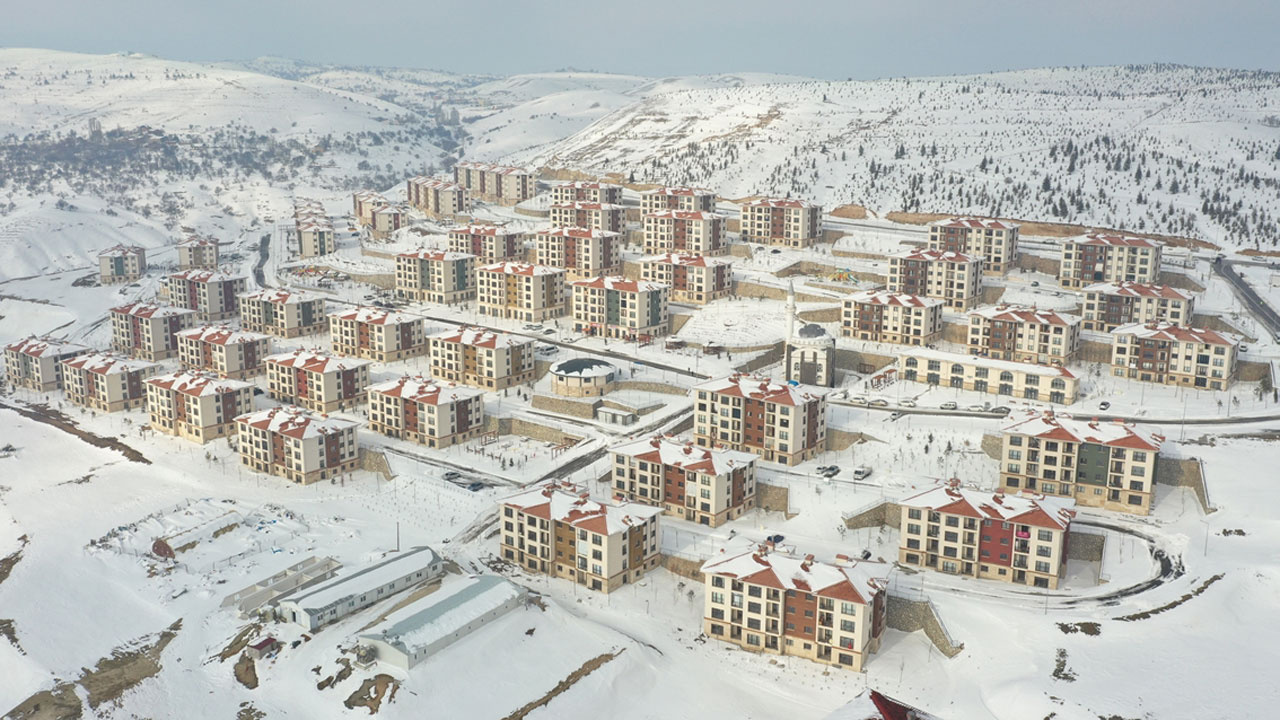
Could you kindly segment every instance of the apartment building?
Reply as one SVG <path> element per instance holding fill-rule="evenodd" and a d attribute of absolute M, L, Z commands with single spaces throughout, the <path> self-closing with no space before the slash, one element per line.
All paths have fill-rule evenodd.
<path fill-rule="evenodd" d="M 623 241 L 622 233 L 592 228 L 564 226 L 541 230 L 536 233 L 535 264 L 566 269 L 568 279 L 574 280 L 610 274 L 622 274 L 621 248 Z"/>
<path fill-rule="evenodd" d="M 138 281 L 147 271 L 146 251 L 142 246 L 117 245 L 98 252 L 100 283 L 104 285 Z"/>
<path fill-rule="evenodd" d="M 246 330 L 265 333 L 278 337 L 289 338 L 320 333 L 327 328 L 326 303 L 324 297 L 310 293 L 280 289 L 264 289 L 238 295 L 238 308 L 241 326 Z"/>
<path fill-rule="evenodd" d="M 514 262 L 502 262 L 477 268 L 477 309 L 480 315 L 537 322 L 560 317 L 565 314 L 565 269 Z"/>
<path fill-rule="evenodd" d="M 457 253 L 466 253 L 477 257 L 480 262 L 491 263 L 519 259 L 523 253 L 522 249 L 523 235 L 515 229 L 491 225 L 473 225 L 452 228 L 448 232 L 448 250 Z"/>
<path fill-rule="evenodd" d="M 395 292 L 398 298 L 449 305 L 474 300 L 476 296 L 475 271 L 477 257 L 465 252 L 429 250 L 416 250 L 396 255 Z"/>
<path fill-rule="evenodd" d="M 235 316 L 239 310 L 237 296 L 246 290 L 247 278 L 217 270 L 188 270 L 167 276 L 165 283 L 164 294 L 170 304 L 195 311 L 200 322 L 218 322 Z"/>
<path fill-rule="evenodd" d="M 502 501 L 500 547 L 501 556 L 527 571 L 567 579 L 591 590 L 608 593 L 637 580 L 659 564 L 659 508 L 625 501 L 599 502 L 591 500 L 585 490 L 570 484 L 553 482 L 532 487 Z"/>
<path fill-rule="evenodd" d="M 387 239 L 397 230 L 406 225 L 406 214 L 403 208 L 393 204 L 389 204 L 374 210 L 370 227 L 370 235 L 376 239 Z"/>
<path fill-rule="evenodd" d="M 1064 315 L 1052 310 L 1012 305 L 999 305 L 980 308 L 968 312 L 968 350 L 970 354 L 996 359 L 1045 364 L 1065 364 L 1074 359 L 1080 347 L 1081 318 L 1073 315 Z"/>
<path fill-rule="evenodd" d="M 1029 493 L 1019 494 L 994 493 L 962 487 L 954 480 L 900 501 L 900 537 L 899 562 L 905 565 L 932 569 L 949 574 L 996 580 L 1055 590 L 1066 571 L 1069 528 L 1075 514 L 1073 500 Z"/>
<path fill-rule="evenodd" d="M 670 300 L 683 303 L 706 304 L 729 295 L 732 289 L 732 269 L 729 262 L 701 255 L 670 253 L 641 259 L 641 279 L 646 282 L 659 283 L 670 286 Z"/>
<path fill-rule="evenodd" d="M 841 335 L 867 341 L 920 346 L 930 344 L 941 337 L 943 300 L 918 295 L 882 290 L 869 290 L 855 293 L 845 298 L 842 304 Z"/>
<path fill-rule="evenodd" d="M 450 383 L 442 383 L 430 378 L 407 376 L 371 385 L 367 388 L 370 429 L 389 437 L 406 439 L 434 448 L 444 448 L 473 439 L 484 432 L 486 426 L 483 391 Z"/>
<path fill-rule="evenodd" d="M 611 483 L 616 497 L 660 507 L 668 514 L 693 522 L 714 527 L 735 519 L 756 506 L 756 455 L 739 451 L 698 447 L 694 443 L 663 436 L 629 442 L 610 449 L 613 459 Z"/>
<path fill-rule="evenodd" d="M 1239 340 L 1236 336 L 1211 330 L 1160 323 L 1138 323 L 1119 327 L 1112 331 L 1112 375 L 1141 381 L 1211 390 L 1225 390 L 1235 382 L 1237 372 Z"/>
<path fill-rule="evenodd" d="M 329 413 L 353 408 L 366 399 L 366 389 L 370 383 L 370 360 L 338 357 L 304 350 L 296 350 L 291 352 L 274 354 L 265 358 L 268 383 L 268 394 L 272 399 L 321 413 Z"/>
<path fill-rule="evenodd" d="M 551 191 L 551 200 L 553 204 L 573 203 L 578 202 L 612 204 L 620 204 L 622 200 L 622 186 L 614 184 L 597 182 L 578 181 L 552 186 Z"/>
<path fill-rule="evenodd" d="M 821 222 L 822 210 L 821 206 L 800 200 L 769 198 L 762 198 L 744 203 L 741 207 L 740 237 L 742 241 L 797 248 L 807 247 L 815 243 L 822 235 Z"/>
<path fill-rule="evenodd" d="M 235 380 L 219 379 L 209 374 L 178 372 L 153 377 L 146 380 L 146 404 L 150 429 L 203 444 L 234 432 L 234 418 L 253 410 L 253 384 Z"/>
<path fill-rule="evenodd" d="M 825 451 L 827 430 L 826 421 L 828 388 L 777 382 L 761 376 L 738 373 L 729 376 L 710 380 L 694 386 L 695 406 L 694 435 L 697 446 L 713 448 L 720 447 L 754 453 L 765 460 L 794 466 Z"/>
<path fill-rule="evenodd" d="M 359 226 L 370 226 L 373 222 L 373 214 L 377 209 L 389 205 L 390 201 L 379 193 L 367 190 L 353 192 L 353 214 Z"/>
<path fill-rule="evenodd" d="M 67 400 L 76 405 L 103 412 L 115 412 L 143 406 L 145 399 L 145 380 L 159 373 L 161 366 L 155 363 L 106 353 L 91 352 L 73 356 L 62 361 L 63 386 Z"/>
<path fill-rule="evenodd" d="M 862 672 L 871 655 L 879 650 L 887 622 L 887 594 L 890 565 L 882 562 L 854 561 L 839 555 L 835 563 L 818 562 L 812 554 L 799 557 L 770 549 L 767 545 L 735 555 L 711 557 L 700 569 L 704 577 L 704 633 L 711 638 L 734 644 L 748 651 L 794 656 L 856 672 Z"/>
<path fill-rule="evenodd" d="M 583 227 L 612 232 L 622 232 L 625 226 L 625 208 L 621 205 L 606 203 L 583 202 L 553 203 L 549 210 L 549 218 L 552 225 L 558 227 Z"/>
<path fill-rule="evenodd" d="M 929 249 L 966 254 L 982 259 L 982 270 L 985 275 L 1004 276 L 1018 258 L 1019 225 L 989 218 L 958 217 L 929 223 Z"/>
<path fill-rule="evenodd" d="M 429 339 L 430 374 L 434 378 L 492 391 L 501 390 L 512 386 L 534 382 L 534 340 L 525 337 L 465 326 L 433 335 Z"/>
<path fill-rule="evenodd" d="M 1165 437 L 1137 430 L 1132 424 L 1080 419 L 1046 410 L 1042 413 L 1031 413 L 1003 429 L 1001 436 L 1000 484 L 1007 492 L 1034 491 L 1048 496 L 1074 500 L 1079 506 L 1148 515 L 1154 501 L 1160 449 Z"/>
<path fill-rule="evenodd" d="M 337 250 L 335 231 L 334 227 L 328 218 L 323 216 L 307 215 L 297 219 L 295 223 L 295 234 L 298 256 L 302 258 L 316 257 L 331 254 Z"/>
<path fill-rule="evenodd" d="M 205 325 L 177 332 L 178 356 L 183 369 L 211 372 L 222 378 L 242 379 L 265 372 L 264 360 L 271 352 L 271 337 L 261 333 L 232 329 L 226 326 Z"/>
<path fill-rule="evenodd" d="M 668 186 L 655 188 L 641 192 L 641 211 L 643 215 L 671 210 L 712 213 L 716 208 L 716 193 L 710 190 L 683 186 Z"/>
<path fill-rule="evenodd" d="M 1078 399 L 1079 379 L 1064 367 L 992 359 L 919 347 L 906 349 L 899 355 L 897 366 L 898 378 L 905 380 L 1030 400 L 1045 401 L 1058 404 L 1072 404 Z"/>
<path fill-rule="evenodd" d="M 502 205 L 513 205 L 533 197 L 536 193 L 536 176 L 529 171 L 521 168 L 471 161 L 458 163 L 454 169 L 454 181 L 466 188 L 472 198 Z"/>
<path fill-rule="evenodd" d="M 1092 233 L 1062 241 L 1059 281 L 1063 287 L 1077 289 L 1103 282 L 1132 282 L 1154 285 L 1159 279 L 1163 243 L 1136 237 L 1101 233 Z"/>
<path fill-rule="evenodd" d="M 237 446 L 242 464 L 255 470 L 284 478 L 292 482 L 305 485 L 337 477 L 357 469 L 359 455 L 356 432 L 359 422 L 350 419 L 314 413 L 295 407 L 276 407 L 235 417 Z"/>
<path fill-rule="evenodd" d="M 726 237 L 726 217 L 706 211 L 660 210 L 643 215 L 643 249 L 646 254 L 681 253 L 718 256 L 729 252 Z"/>
<path fill-rule="evenodd" d="M 361 306 L 331 314 L 329 318 L 331 347 L 335 353 L 352 357 L 366 358 L 380 362 L 390 362 L 424 354 L 427 350 L 425 323 L 423 319 L 381 308 Z"/>
<path fill-rule="evenodd" d="M 1084 288 L 1083 329 L 1101 332 L 1110 332 L 1121 326 L 1136 323 L 1166 323 L 1174 325 L 1190 325 L 1194 314 L 1194 296 L 1190 293 L 1167 286 L 1128 282 L 1110 282 L 1089 285 Z"/>
<path fill-rule="evenodd" d="M 63 361 L 93 351 L 88 346 L 44 337 L 32 336 L 5 346 L 5 377 L 15 386 L 43 392 L 49 392 L 63 388 Z"/>
<path fill-rule="evenodd" d="M 887 286 L 888 291 L 939 299 L 949 308 L 964 311 L 976 305 L 982 284 L 981 279 L 982 259 L 977 257 L 955 252 L 924 249 L 903 252 L 889 256 L 890 265 Z"/>
<path fill-rule="evenodd" d="M 137 302 L 109 309 L 112 329 L 112 349 L 139 359 L 158 361 L 176 356 L 178 351 L 176 333 L 192 326 L 196 313 L 192 310 L 163 305 Z"/>
<path fill-rule="evenodd" d="M 618 277 L 599 277 L 570 283 L 572 295 L 572 315 L 575 331 L 607 337 L 627 339 L 642 339 L 669 334 L 669 300 L 670 286 L 661 283 L 629 280 Z"/>
<path fill-rule="evenodd" d="M 408 203 L 430 217 L 438 219 L 448 218 L 470 212 L 471 206 L 465 187 L 459 183 L 417 175 L 407 181 L 407 199 Z"/>
<path fill-rule="evenodd" d="M 177 245 L 178 265 L 180 270 L 197 269 L 216 269 L 219 261 L 219 247 L 217 242 L 208 238 L 199 238 L 193 237 Z"/>

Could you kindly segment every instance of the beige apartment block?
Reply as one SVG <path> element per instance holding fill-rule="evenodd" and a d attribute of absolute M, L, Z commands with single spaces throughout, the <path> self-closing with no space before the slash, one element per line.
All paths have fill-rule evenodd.
<path fill-rule="evenodd" d="M 819 562 L 812 554 L 800 557 L 772 550 L 767 544 L 735 555 L 712 557 L 700 567 L 705 582 L 703 631 L 709 638 L 733 644 L 752 652 L 792 656 L 861 673 L 872 654 L 879 650 L 887 623 L 888 579 L 892 566 L 884 562 L 855 561 L 841 555 L 832 563 Z"/>
<path fill-rule="evenodd" d="M 729 376 L 710 380 L 692 387 L 695 400 L 694 433 L 695 441 L 700 447 L 723 448 L 755 453 L 764 460 L 787 465 L 795 465 L 815 457 L 825 449 L 828 388 L 777 382 L 761 376 L 738 373 Z"/>
<path fill-rule="evenodd" d="M 1110 332 L 1121 326 L 1137 323 L 1166 323 L 1174 325 L 1189 325 L 1194 314 L 1194 297 L 1191 293 L 1167 286 L 1128 282 L 1111 282 L 1089 285 L 1083 289 L 1085 298 L 1082 310 L 1084 330 Z"/>
<path fill-rule="evenodd" d="M 376 307 L 361 306 L 329 315 L 331 346 L 334 352 L 345 356 L 364 358 L 381 362 L 390 362 L 424 354 L 427 350 L 425 323 L 423 319 L 406 314 Z"/>
<path fill-rule="evenodd" d="M 700 255 L 670 253 L 652 257 L 641 259 L 641 277 L 643 281 L 670 285 L 670 301 L 704 305 L 729 295 L 732 289 L 732 266 L 726 261 Z"/>
<path fill-rule="evenodd" d="M 234 418 L 253 410 L 253 385 L 241 381 L 217 378 L 209 374 L 178 372 L 153 377 L 146 380 L 146 404 L 150 429 L 203 444 L 234 432 Z"/>
<path fill-rule="evenodd" d="M 146 273 L 148 268 L 145 249 L 140 246 L 117 245 L 98 252 L 100 283 L 104 285 L 138 281 Z"/>
<path fill-rule="evenodd" d="M 473 224 L 449 229 L 448 234 L 448 250 L 452 252 L 470 254 L 478 258 L 478 262 L 491 263 L 518 259 L 522 254 L 523 234 L 517 230 L 501 226 Z"/>
<path fill-rule="evenodd" d="M 407 181 L 407 199 L 408 203 L 430 217 L 437 219 L 445 219 L 471 212 L 471 206 L 466 189 L 463 185 L 451 181 L 420 176 L 416 176 Z"/>
<path fill-rule="evenodd" d="M 354 420 L 315 413 L 295 407 L 276 407 L 235 417 L 237 446 L 242 464 L 254 470 L 284 478 L 292 482 L 305 485 L 334 478 L 357 469 L 359 454 L 356 432 L 359 423 Z"/>
<path fill-rule="evenodd" d="M 1225 390 L 1235 382 L 1237 373 L 1239 340 L 1236 336 L 1211 330 L 1160 323 L 1139 323 L 1118 327 L 1112 333 L 1112 375 L 1147 382 L 1211 390 Z"/>
<path fill-rule="evenodd" d="M 1004 276 L 1018 258 L 1019 225 L 989 218 L 957 217 L 929 223 L 929 249 L 960 253 L 981 258 L 983 262 L 982 270 L 985 275 Z"/>
<path fill-rule="evenodd" d="M 621 501 L 604 502 L 592 501 L 585 489 L 566 483 L 553 482 L 532 487 L 502 501 L 501 516 L 500 552 L 503 559 L 519 565 L 524 571 L 567 579 L 587 589 L 607 593 L 639 580 L 660 562 L 659 521 L 662 509 L 644 504 Z"/>
<path fill-rule="evenodd" d="M 993 359 L 924 348 L 909 348 L 900 353 L 897 365 L 898 377 L 903 380 L 987 393 L 1014 398 L 1063 404 L 1072 404 L 1078 399 L 1079 379 L 1064 367 Z"/>
<path fill-rule="evenodd" d="M 471 440 L 485 431 L 484 391 L 448 383 L 441 383 L 419 376 L 404 376 L 397 379 L 371 385 L 367 390 L 369 406 L 369 428 L 388 437 L 407 439 L 433 448 L 444 448 Z"/>
<path fill-rule="evenodd" d="M 388 206 L 391 202 L 379 193 L 367 190 L 363 190 L 353 194 L 353 215 L 360 226 L 372 226 L 374 213 L 377 209 Z"/>
<path fill-rule="evenodd" d="M 748 242 L 796 248 L 812 246 L 822 235 L 821 223 L 822 207 L 802 200 L 771 198 L 762 198 L 744 203 L 741 208 L 740 236 L 743 242 Z"/>
<path fill-rule="evenodd" d="M 643 215 L 643 249 L 646 254 L 676 253 L 719 256 L 729 252 L 726 237 L 726 217 L 711 212 L 703 211 L 661 210 Z"/>
<path fill-rule="evenodd" d="M 623 241 L 622 233 L 583 227 L 555 227 L 538 231 L 535 236 L 535 264 L 566 269 L 568 279 L 575 280 L 609 274 L 622 274 L 621 248 Z"/>
<path fill-rule="evenodd" d="M 481 315 L 535 322 L 561 317 L 565 314 L 565 269 L 511 262 L 503 262 L 477 268 L 477 309 Z"/>
<path fill-rule="evenodd" d="M 176 356 L 178 352 L 176 333 L 189 328 L 193 325 L 196 313 L 192 310 L 170 306 L 137 302 L 113 308 L 109 312 L 112 329 L 112 349 L 139 359 L 157 361 Z"/>
<path fill-rule="evenodd" d="M 977 257 L 955 252 L 924 249 L 908 251 L 889 256 L 890 265 L 887 286 L 888 291 L 939 299 L 949 308 L 964 311 L 976 305 L 982 285 L 981 277 L 982 259 Z"/>
<path fill-rule="evenodd" d="M 622 192 L 623 188 L 619 185 L 599 182 L 577 181 L 552 186 L 551 191 L 551 201 L 556 204 L 582 202 L 593 203 L 618 204 L 622 203 Z"/>
<path fill-rule="evenodd" d="M 219 247 L 217 241 L 207 238 L 198 238 L 193 237 L 177 245 L 179 270 L 198 269 L 216 269 L 219 261 Z"/>
<path fill-rule="evenodd" d="M 629 280 L 619 277 L 598 277 L 593 279 L 570 282 L 572 297 L 571 305 L 575 331 L 593 335 L 630 340 L 641 340 L 668 334 L 670 330 L 669 315 L 669 302 L 670 286 L 662 283 Z"/>
<path fill-rule="evenodd" d="M 353 408 L 366 399 L 366 389 L 370 382 L 370 360 L 338 357 L 304 350 L 296 350 L 291 352 L 274 354 L 265 358 L 268 383 L 268 395 L 273 399 L 320 413 L 329 413 Z"/>
<path fill-rule="evenodd" d="M 552 225 L 558 227 L 582 227 L 621 233 L 625 227 L 625 208 L 621 205 L 605 203 L 581 202 L 551 204 L 549 211 L 549 218 Z"/>
<path fill-rule="evenodd" d="M 192 310 L 197 313 L 197 320 L 204 322 L 218 322 L 234 317 L 238 311 L 237 296 L 246 290 L 247 278 L 217 270 L 189 270 L 170 275 L 165 280 L 164 295 L 172 305 Z"/>
<path fill-rule="evenodd" d="M 1081 318 L 1073 315 L 1064 315 L 1052 310 L 1012 305 L 999 305 L 980 308 L 968 312 L 968 350 L 970 354 L 996 359 L 1045 364 L 1066 364 L 1074 359 L 1080 347 Z"/>
<path fill-rule="evenodd" d="M 689 441 L 659 436 L 630 442 L 611 448 L 613 463 L 611 482 L 615 496 L 659 507 L 668 514 L 714 528 L 736 518 L 757 506 L 756 470 L 757 456 L 752 453 L 700 447 Z"/>
<path fill-rule="evenodd" d="M 67 400 L 76 405 L 103 412 L 114 412 L 140 407 L 145 403 L 145 380 L 159 373 L 162 367 L 158 364 L 106 353 L 84 353 L 62 360 L 63 385 Z"/>
<path fill-rule="evenodd" d="M 406 214 L 402 207 L 390 204 L 374 210 L 370 227 L 370 235 L 376 239 L 387 239 L 395 232 L 406 225 Z"/>
<path fill-rule="evenodd" d="M 712 190 L 679 186 L 670 186 L 641 191 L 641 212 L 646 215 L 671 210 L 712 213 L 716 208 L 717 194 Z"/>
<path fill-rule="evenodd" d="M 304 258 L 324 256 L 335 252 L 337 248 L 335 230 L 331 222 L 327 217 L 315 216 L 307 216 L 296 219 L 295 232 L 299 258 Z"/>
<path fill-rule="evenodd" d="M 1165 437 L 1137 430 L 1134 426 L 1117 420 L 1109 422 L 1080 419 L 1048 411 L 1041 413 L 1029 413 L 1001 431 L 1000 484 L 1007 492 L 1034 491 L 1048 496 L 1074 500 L 1079 506 L 1145 515 L 1150 513 L 1154 500 L 1160 449 Z"/>
<path fill-rule="evenodd" d="M 1068 534 L 1075 512 L 1073 500 L 1029 493 L 1019 494 L 994 493 L 962 487 L 954 480 L 900 501 L 900 544 L 898 561 L 905 565 L 936 570 L 948 574 L 995 580 L 1055 590 L 1066 573 Z"/>
<path fill-rule="evenodd" d="M 46 337 L 32 336 L 5 346 L 5 377 L 15 386 L 43 392 L 49 392 L 63 388 L 63 361 L 93 351 L 87 346 Z"/>
<path fill-rule="evenodd" d="M 536 194 L 536 176 L 531 172 L 522 168 L 479 162 L 459 162 L 454 168 L 454 176 L 455 182 L 465 187 L 472 198 L 501 205 L 514 205 L 531 198 Z"/>
<path fill-rule="evenodd" d="M 534 340 L 525 337 L 464 326 L 432 335 L 429 339 L 431 376 L 438 379 L 492 391 L 533 382 L 535 365 Z"/>
<path fill-rule="evenodd" d="M 1099 233 L 1094 233 L 1064 240 L 1061 245 L 1061 257 L 1059 275 L 1059 282 L 1064 287 L 1077 289 L 1103 282 L 1133 282 L 1153 285 L 1159 278 L 1163 243 L 1136 237 Z"/>
<path fill-rule="evenodd" d="M 908 345 L 928 345 L 941 337 L 943 300 L 883 290 L 869 290 L 855 293 L 845 298 L 842 304 L 841 335 L 866 341 Z"/>
<path fill-rule="evenodd" d="M 241 326 L 246 330 L 265 333 L 282 338 L 289 338 L 320 333 L 327 329 L 326 302 L 324 297 L 311 293 L 280 289 L 265 289 L 238 295 L 238 304 Z"/>
<path fill-rule="evenodd" d="M 396 255 L 395 291 L 398 298 L 449 305 L 475 300 L 476 295 L 475 271 L 477 257 L 465 252 L 429 250 L 416 250 Z"/>
<path fill-rule="evenodd" d="M 211 372 L 222 378 L 243 379 L 265 372 L 264 360 L 271 352 L 271 336 L 260 333 L 233 329 L 226 326 L 206 325 L 176 332 L 179 359 L 184 369 Z"/>

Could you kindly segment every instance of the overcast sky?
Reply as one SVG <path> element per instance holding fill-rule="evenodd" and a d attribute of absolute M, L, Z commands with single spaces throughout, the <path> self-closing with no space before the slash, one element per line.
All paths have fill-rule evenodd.
<path fill-rule="evenodd" d="M 269 55 L 323 63 L 403 66 L 489 74 L 504 74 L 574 68 L 657 76 L 744 71 L 788 73 L 833 79 L 952 74 L 1047 66 L 1165 62 L 1280 71 L 1280 0 L 854 0 L 522 0 L 417 0 L 410 2 L 376 0 L 8 0 L 0 21 L 0 46 L 49 48 L 96 53 L 134 51 L 175 59 L 203 61 L 240 60 Z"/>

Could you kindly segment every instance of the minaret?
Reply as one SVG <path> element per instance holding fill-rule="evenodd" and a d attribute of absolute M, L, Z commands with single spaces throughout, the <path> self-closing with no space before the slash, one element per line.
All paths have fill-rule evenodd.
<path fill-rule="evenodd" d="M 794 329 L 796 314 L 796 306 L 794 286 L 794 280 L 789 280 L 786 309 L 787 321 L 787 331 L 786 340 L 789 344 L 794 338 Z"/>

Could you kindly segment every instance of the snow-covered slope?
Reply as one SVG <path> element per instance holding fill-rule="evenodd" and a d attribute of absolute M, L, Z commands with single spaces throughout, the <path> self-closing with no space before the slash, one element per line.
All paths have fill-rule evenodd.
<path fill-rule="evenodd" d="M 727 196 L 773 193 L 810 197 L 829 205 L 854 202 L 879 210 L 964 212 L 1091 223 L 1202 236 L 1225 244 L 1271 246 L 1280 240 L 1280 74 L 1166 66 L 1034 70 L 980 76 L 852 82 L 809 82 L 701 89 L 656 94 L 615 111 L 570 138 L 526 159 L 546 165 L 596 171 L 630 169 L 647 180 L 712 186 Z"/>

